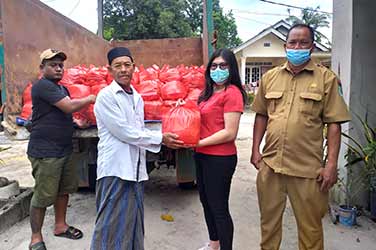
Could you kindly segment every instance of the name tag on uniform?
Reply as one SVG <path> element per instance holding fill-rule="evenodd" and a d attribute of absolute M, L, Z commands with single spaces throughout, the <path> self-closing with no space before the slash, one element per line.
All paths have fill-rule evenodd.
<path fill-rule="evenodd" d="M 315 89 L 313 88 L 317 88 L 317 84 L 315 83 L 311 83 L 309 87 L 310 88 Z"/>

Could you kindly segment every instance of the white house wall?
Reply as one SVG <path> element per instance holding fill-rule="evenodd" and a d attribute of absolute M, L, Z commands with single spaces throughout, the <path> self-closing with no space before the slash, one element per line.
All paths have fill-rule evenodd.
<path fill-rule="evenodd" d="M 268 34 L 268 35 L 252 44 L 246 48 L 244 48 L 242 52 L 241 51 L 243 57 L 283 57 L 285 56 L 284 47 L 283 48 L 284 43 L 281 39 L 277 38 L 274 34 Z M 271 47 L 264 47 L 264 42 L 270 42 Z"/>
<path fill-rule="evenodd" d="M 333 25 L 332 48 L 332 69 L 340 78 L 342 85 L 345 102 L 349 105 L 350 103 L 351 70 L 352 39 L 353 20 L 352 11 L 352 0 L 333 0 Z M 343 143 L 349 141 L 343 137 L 338 162 L 340 178 L 344 178 L 345 182 L 347 181 L 347 171 L 345 167 L 346 162 L 344 157 L 347 149 L 346 145 Z M 336 202 L 340 202 L 344 200 L 344 194 L 337 190 L 333 193 L 333 197 Z M 349 123 L 342 124 L 342 131 L 349 131 Z"/>

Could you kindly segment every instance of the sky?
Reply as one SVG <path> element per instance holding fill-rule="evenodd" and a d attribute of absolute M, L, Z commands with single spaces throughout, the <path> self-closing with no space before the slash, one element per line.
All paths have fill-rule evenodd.
<path fill-rule="evenodd" d="M 287 17 L 287 7 L 268 3 L 257 0 L 220 0 L 220 5 L 226 13 L 232 9 L 236 22 L 239 36 L 243 42 L 247 41 L 267 27 Z M 97 19 L 97 0 L 42 0 L 42 2 L 96 34 L 98 24 Z M 313 7 L 320 6 L 320 10 L 332 13 L 333 0 L 271 0 L 274 2 L 282 3 L 302 7 Z M 327 28 L 319 30 L 321 32 L 329 38 L 331 38 L 332 34 L 331 28 Z M 293 15 L 300 16 L 301 10 L 291 8 L 291 12 Z M 333 21 L 330 18 L 330 23 Z"/>

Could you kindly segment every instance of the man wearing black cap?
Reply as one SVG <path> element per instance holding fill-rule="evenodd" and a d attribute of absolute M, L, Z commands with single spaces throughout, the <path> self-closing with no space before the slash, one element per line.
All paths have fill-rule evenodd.
<path fill-rule="evenodd" d="M 78 178 L 77 171 L 71 162 L 72 144 L 73 123 L 71 114 L 95 102 L 95 96 L 93 95 L 80 99 L 71 100 L 67 89 L 59 84 L 64 72 L 64 62 L 67 57 L 65 53 L 61 51 L 51 49 L 47 49 L 41 53 L 40 58 L 41 62 L 40 69 L 43 76 L 39 81 L 34 84 L 31 91 L 33 107 L 32 120 L 32 128 L 27 153 L 32 166 L 32 173 L 35 180 L 34 194 L 31 201 L 30 212 L 30 220 L 32 232 L 31 242 L 29 248 L 32 250 L 41 250 L 46 249 L 41 232 L 46 209 L 49 206 L 53 204 L 55 209 L 55 222 L 54 235 L 74 239 L 80 239 L 84 234 L 79 230 L 66 224 L 66 213 L 69 195 L 77 190 L 78 182 Z"/>
<path fill-rule="evenodd" d="M 94 109 L 97 121 L 99 141 L 98 146 L 97 177 L 97 217 L 91 246 L 91 250 L 144 250 L 144 219 L 143 196 L 143 184 L 148 178 L 146 167 L 145 150 L 153 152 L 159 152 L 162 143 L 171 148 L 177 148 L 182 146 L 183 142 L 178 140 L 177 135 L 169 133 L 163 134 L 159 131 L 152 131 L 144 128 L 144 103 L 137 91 L 130 84 L 134 70 L 134 62 L 130 51 L 123 47 L 115 47 L 108 52 L 109 71 L 114 78 L 113 82 L 98 94 Z"/>

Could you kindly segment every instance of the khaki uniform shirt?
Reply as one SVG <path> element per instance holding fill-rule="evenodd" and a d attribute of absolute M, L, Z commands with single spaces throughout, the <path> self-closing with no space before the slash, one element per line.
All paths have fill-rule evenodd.
<path fill-rule="evenodd" d="M 263 159 L 268 166 L 274 169 L 275 172 L 294 176 L 310 178 L 316 178 L 321 167 L 323 167 L 323 128 L 325 123 L 341 123 L 350 120 L 348 109 L 343 99 L 340 84 L 335 74 L 324 66 L 318 65 L 310 61 L 302 71 L 295 75 L 291 71 L 286 63 L 267 72 L 262 78 L 260 86 L 251 109 L 257 113 L 268 117 L 266 136 L 266 143 L 263 149 Z"/>

